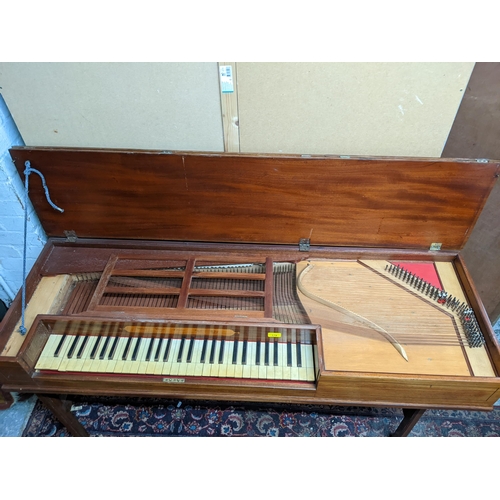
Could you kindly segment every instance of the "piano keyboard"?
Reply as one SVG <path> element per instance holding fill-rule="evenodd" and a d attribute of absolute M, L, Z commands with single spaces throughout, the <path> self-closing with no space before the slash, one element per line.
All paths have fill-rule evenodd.
<path fill-rule="evenodd" d="M 123 336 L 109 335 L 95 335 L 50 334 L 35 366 L 36 370 L 46 370 L 62 372 L 99 373 L 106 374 L 131 374 L 167 376 L 220 377 L 224 378 L 303 381 L 315 381 L 314 345 L 310 343 L 274 338 L 239 340 L 223 335 L 219 335 L 212 338 L 196 338 L 196 331 L 191 327 L 195 335 L 184 335 L 180 338 L 172 336 Z M 70 334 L 74 328 L 66 329 Z M 127 326 L 124 331 L 132 327 Z"/>

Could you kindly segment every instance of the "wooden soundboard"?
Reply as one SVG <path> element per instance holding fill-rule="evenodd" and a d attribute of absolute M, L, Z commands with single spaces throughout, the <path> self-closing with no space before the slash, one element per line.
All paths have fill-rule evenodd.
<path fill-rule="evenodd" d="M 361 260 L 357 261 L 310 261 L 298 263 L 298 274 L 309 268 L 301 284 L 315 295 L 340 306 L 338 311 L 298 292 L 312 323 L 321 324 L 325 369 L 334 372 L 342 371 L 466 377 L 495 377 L 495 371 L 485 345 L 470 348 L 458 314 L 389 273 L 386 268 L 390 262 L 377 260 Z M 419 263 L 419 265 L 433 268 L 444 289 L 462 302 L 467 302 L 451 262 Z M 387 332 L 403 346 L 407 359 L 401 355 L 385 337 L 375 329 L 376 325 Z M 406 262 L 401 265 L 411 268 L 413 262 Z"/>

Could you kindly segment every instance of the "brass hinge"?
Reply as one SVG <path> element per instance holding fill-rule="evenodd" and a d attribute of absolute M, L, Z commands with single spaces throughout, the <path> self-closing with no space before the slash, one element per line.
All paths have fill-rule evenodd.
<path fill-rule="evenodd" d="M 69 242 L 76 242 L 77 240 L 77 236 L 75 231 L 73 230 L 65 230 L 64 233 L 65 237 L 66 235 L 66 240 Z"/>
<path fill-rule="evenodd" d="M 299 251 L 309 251 L 310 249 L 310 239 L 306 238 L 301 238 L 299 241 Z"/>

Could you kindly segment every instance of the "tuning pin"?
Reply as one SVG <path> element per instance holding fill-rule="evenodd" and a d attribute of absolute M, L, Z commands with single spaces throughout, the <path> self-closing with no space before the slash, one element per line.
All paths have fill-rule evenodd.
<path fill-rule="evenodd" d="M 440 291 L 438 295 L 437 302 L 442 305 L 443 305 L 446 303 L 447 299 L 447 292 L 443 290 L 441 291 Z"/>

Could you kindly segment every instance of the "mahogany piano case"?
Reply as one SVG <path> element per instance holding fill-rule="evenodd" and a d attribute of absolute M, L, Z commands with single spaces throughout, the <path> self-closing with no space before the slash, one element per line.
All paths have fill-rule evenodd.
<path fill-rule="evenodd" d="M 49 239 L 27 279 L 26 335 L 20 335 L 21 299 L 18 295 L 0 326 L 0 384 L 3 390 L 55 394 L 166 396 L 224 400 L 377 405 L 422 408 L 490 409 L 500 397 L 500 351 L 492 329 L 460 253 L 500 172 L 497 162 L 435 159 L 314 157 L 187 153 L 163 151 L 104 150 L 18 147 L 10 151 L 21 177 L 27 161 L 45 176 L 52 201 L 64 210 L 61 214 L 49 205 L 38 176 L 30 176 L 30 197 Z"/>

